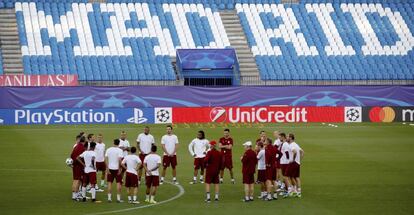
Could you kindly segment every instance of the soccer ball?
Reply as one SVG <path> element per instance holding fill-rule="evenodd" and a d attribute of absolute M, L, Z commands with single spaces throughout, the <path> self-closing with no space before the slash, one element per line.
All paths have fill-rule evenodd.
<path fill-rule="evenodd" d="M 73 162 L 74 161 L 70 158 L 67 158 L 65 162 L 67 166 L 72 166 Z"/>
<path fill-rule="evenodd" d="M 353 108 L 350 109 L 346 111 L 346 116 L 349 121 L 354 122 L 358 119 L 360 118 L 360 113 L 357 109 Z"/>
<path fill-rule="evenodd" d="M 168 122 L 168 121 L 170 118 L 170 113 L 169 111 L 164 109 L 160 109 L 157 113 L 157 116 L 156 116 L 158 120 L 158 121 L 163 123 Z"/>

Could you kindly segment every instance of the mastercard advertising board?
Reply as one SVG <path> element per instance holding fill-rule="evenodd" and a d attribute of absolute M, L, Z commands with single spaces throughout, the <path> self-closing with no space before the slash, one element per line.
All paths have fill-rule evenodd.
<path fill-rule="evenodd" d="M 392 106 L 386 106 L 382 107 L 378 106 L 373 106 L 375 107 L 363 107 L 362 114 L 362 121 L 365 122 L 388 123 L 395 122 L 414 122 L 414 107 Z"/>

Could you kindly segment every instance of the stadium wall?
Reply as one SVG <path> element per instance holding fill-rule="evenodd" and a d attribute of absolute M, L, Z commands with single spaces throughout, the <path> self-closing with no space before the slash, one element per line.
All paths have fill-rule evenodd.
<path fill-rule="evenodd" d="M 8 125 L 17 124 L 104 124 L 179 123 L 271 123 L 294 122 L 328 122 L 332 123 L 349 122 L 414 122 L 414 86 L 325 86 L 255 87 L 209 88 L 187 87 L 137 87 L 0 87 L 0 124 Z"/>

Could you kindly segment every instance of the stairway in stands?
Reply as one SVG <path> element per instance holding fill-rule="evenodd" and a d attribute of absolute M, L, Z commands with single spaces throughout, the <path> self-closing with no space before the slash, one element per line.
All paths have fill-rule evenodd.
<path fill-rule="evenodd" d="M 0 9 L 0 48 L 2 53 L 3 63 L 3 70 L 5 74 L 14 74 L 18 73 L 22 74 L 23 70 L 21 48 L 19 40 L 18 32 L 15 13 L 15 8 L 10 8 L 8 9 Z"/>
<path fill-rule="evenodd" d="M 241 79 L 241 85 L 248 85 L 250 79 L 250 82 L 257 82 L 260 78 L 259 71 L 255 62 L 255 60 L 250 48 L 248 45 L 246 37 L 243 30 L 238 16 L 236 10 L 229 10 L 225 11 L 220 11 L 220 15 L 227 34 L 229 40 L 232 47 L 235 48 L 239 60 Z"/>

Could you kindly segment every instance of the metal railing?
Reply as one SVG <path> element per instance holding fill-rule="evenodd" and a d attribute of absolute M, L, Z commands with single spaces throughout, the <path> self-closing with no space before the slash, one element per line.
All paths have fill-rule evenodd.
<path fill-rule="evenodd" d="M 263 80 L 257 76 L 242 76 L 240 77 L 234 77 L 233 79 L 240 79 L 240 86 L 277 86 L 300 85 L 369 85 L 414 85 L 414 80 L 347 80 L 343 79 L 339 80 Z M 214 78 L 184 78 L 181 76 L 177 76 L 177 80 L 148 80 L 144 81 L 132 80 L 119 80 L 113 79 L 102 81 L 83 80 L 79 81 L 80 85 L 93 86 L 129 86 L 133 85 L 138 86 L 140 85 L 145 86 L 182 86 L 186 85 L 212 87 L 237 86 L 230 81 L 232 78 L 227 78 L 230 80 L 214 80 Z M 184 84 L 188 82 L 193 84 Z"/>

